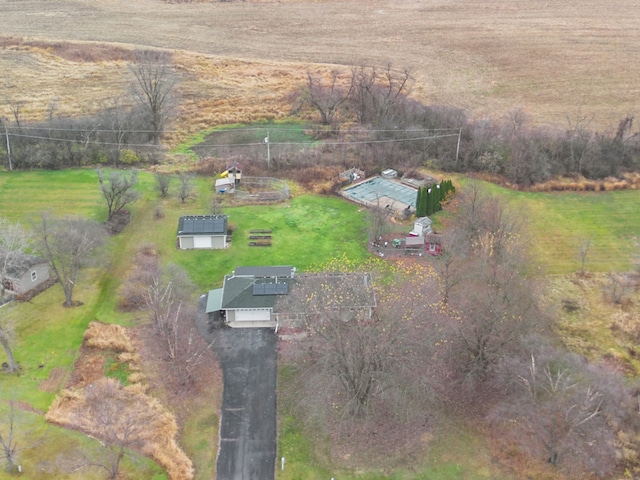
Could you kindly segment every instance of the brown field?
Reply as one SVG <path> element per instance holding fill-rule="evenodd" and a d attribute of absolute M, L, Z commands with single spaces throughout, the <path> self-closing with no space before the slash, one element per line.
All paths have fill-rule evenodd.
<path fill-rule="evenodd" d="M 221 123 L 287 115 L 286 94 L 299 84 L 308 65 L 387 64 L 412 67 L 416 81 L 412 94 L 428 102 L 466 108 L 472 115 L 498 118 L 521 106 L 536 123 L 567 126 L 567 118 L 580 114 L 594 115 L 593 128 L 611 131 L 623 115 L 636 113 L 640 72 L 637 50 L 640 40 L 640 4 L 633 0 L 515 0 L 405 0 L 209 2 L 171 3 L 158 0 L 55 0 L 0 0 L 2 36 L 54 42 L 82 42 L 90 52 L 102 43 L 125 48 L 151 46 L 182 51 L 179 58 L 188 81 L 182 85 L 184 99 L 180 125 L 192 129 Z M 6 38 L 0 45 L 0 96 L 24 101 L 25 116 L 41 116 L 52 101 L 58 113 L 90 112 L 98 108 L 105 99 L 125 90 L 126 60 L 103 49 L 90 55 L 78 49 L 16 46 Z M 0 114 L 9 117 L 10 111 L 3 105 Z"/>

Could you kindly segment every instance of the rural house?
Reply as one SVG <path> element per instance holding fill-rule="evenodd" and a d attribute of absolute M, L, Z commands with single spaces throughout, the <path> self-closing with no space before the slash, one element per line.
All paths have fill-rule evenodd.
<path fill-rule="evenodd" d="M 48 263 L 43 258 L 29 255 L 19 266 L 8 269 L 4 282 L 5 293 L 16 296 L 28 294 L 46 283 L 50 278 Z"/>
<path fill-rule="evenodd" d="M 197 215 L 195 216 L 183 216 L 179 218 L 178 231 L 177 230 L 178 245 L 180 249 L 222 249 L 226 247 L 227 243 L 227 238 L 228 216 L 224 215 Z"/>
<path fill-rule="evenodd" d="M 223 287 L 209 292 L 207 300 L 206 313 L 213 314 L 220 312 L 226 324 L 232 327 L 275 327 L 278 321 L 274 315 L 274 307 L 279 296 L 289 295 L 289 287 L 295 275 L 295 268 L 288 266 L 259 266 L 257 267 L 237 267 L 235 271 L 224 277 Z"/>
<path fill-rule="evenodd" d="M 270 267 L 239 267 L 230 275 L 225 276 L 222 288 L 209 291 L 207 300 L 206 313 L 213 315 L 221 315 L 224 323 L 232 327 L 300 327 L 307 315 L 321 314 L 338 316 L 345 321 L 357 315 L 372 316 L 376 302 L 371 274 L 365 273 L 331 274 L 296 274 L 296 269 L 289 266 L 274 266 Z"/>

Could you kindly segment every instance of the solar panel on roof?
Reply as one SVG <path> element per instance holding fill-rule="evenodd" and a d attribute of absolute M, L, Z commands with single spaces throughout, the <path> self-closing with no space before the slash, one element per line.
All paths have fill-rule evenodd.
<path fill-rule="evenodd" d="M 289 285 L 286 283 L 257 283 L 253 285 L 253 295 L 259 296 L 260 295 L 285 295 L 289 293 Z"/>

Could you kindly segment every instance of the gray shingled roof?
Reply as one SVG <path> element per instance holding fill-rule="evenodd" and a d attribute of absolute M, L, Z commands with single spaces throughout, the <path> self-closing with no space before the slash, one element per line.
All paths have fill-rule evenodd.
<path fill-rule="evenodd" d="M 26 272 L 33 267 L 40 264 L 46 264 L 47 262 L 44 258 L 36 256 L 25 254 L 18 260 L 16 262 L 9 265 L 6 271 L 7 277 L 16 279 L 22 276 Z"/>
<path fill-rule="evenodd" d="M 179 218 L 178 235 L 203 234 L 201 235 L 212 234 L 225 234 L 227 230 L 227 221 L 228 217 L 225 215 L 198 215 L 194 216 L 183 216 Z"/>
<path fill-rule="evenodd" d="M 293 277 L 293 268 L 290 266 L 248 266 L 244 267 L 238 266 L 233 273 L 236 275 L 250 276 L 257 277 Z"/>
<path fill-rule="evenodd" d="M 252 276 L 243 276 L 227 275 L 225 279 L 223 290 L 221 306 L 222 309 L 249 308 L 273 308 L 276 298 L 282 294 L 274 294 L 270 295 L 260 294 L 254 294 L 254 284 L 259 283 L 264 283 Z M 290 282 L 293 279 L 287 278 L 279 278 L 278 283 Z"/>

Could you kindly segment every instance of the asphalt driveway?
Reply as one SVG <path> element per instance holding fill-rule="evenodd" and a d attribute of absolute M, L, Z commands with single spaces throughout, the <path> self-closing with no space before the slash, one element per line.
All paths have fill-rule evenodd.
<path fill-rule="evenodd" d="M 276 448 L 276 399 L 277 337 L 272 329 L 258 328 L 233 329 L 226 327 L 213 329 L 199 321 L 201 331 L 210 343 L 213 339 L 212 347 L 220 359 L 224 376 L 224 384 L 220 436 L 220 444 L 217 461 L 217 480 L 274 480 Z"/>

